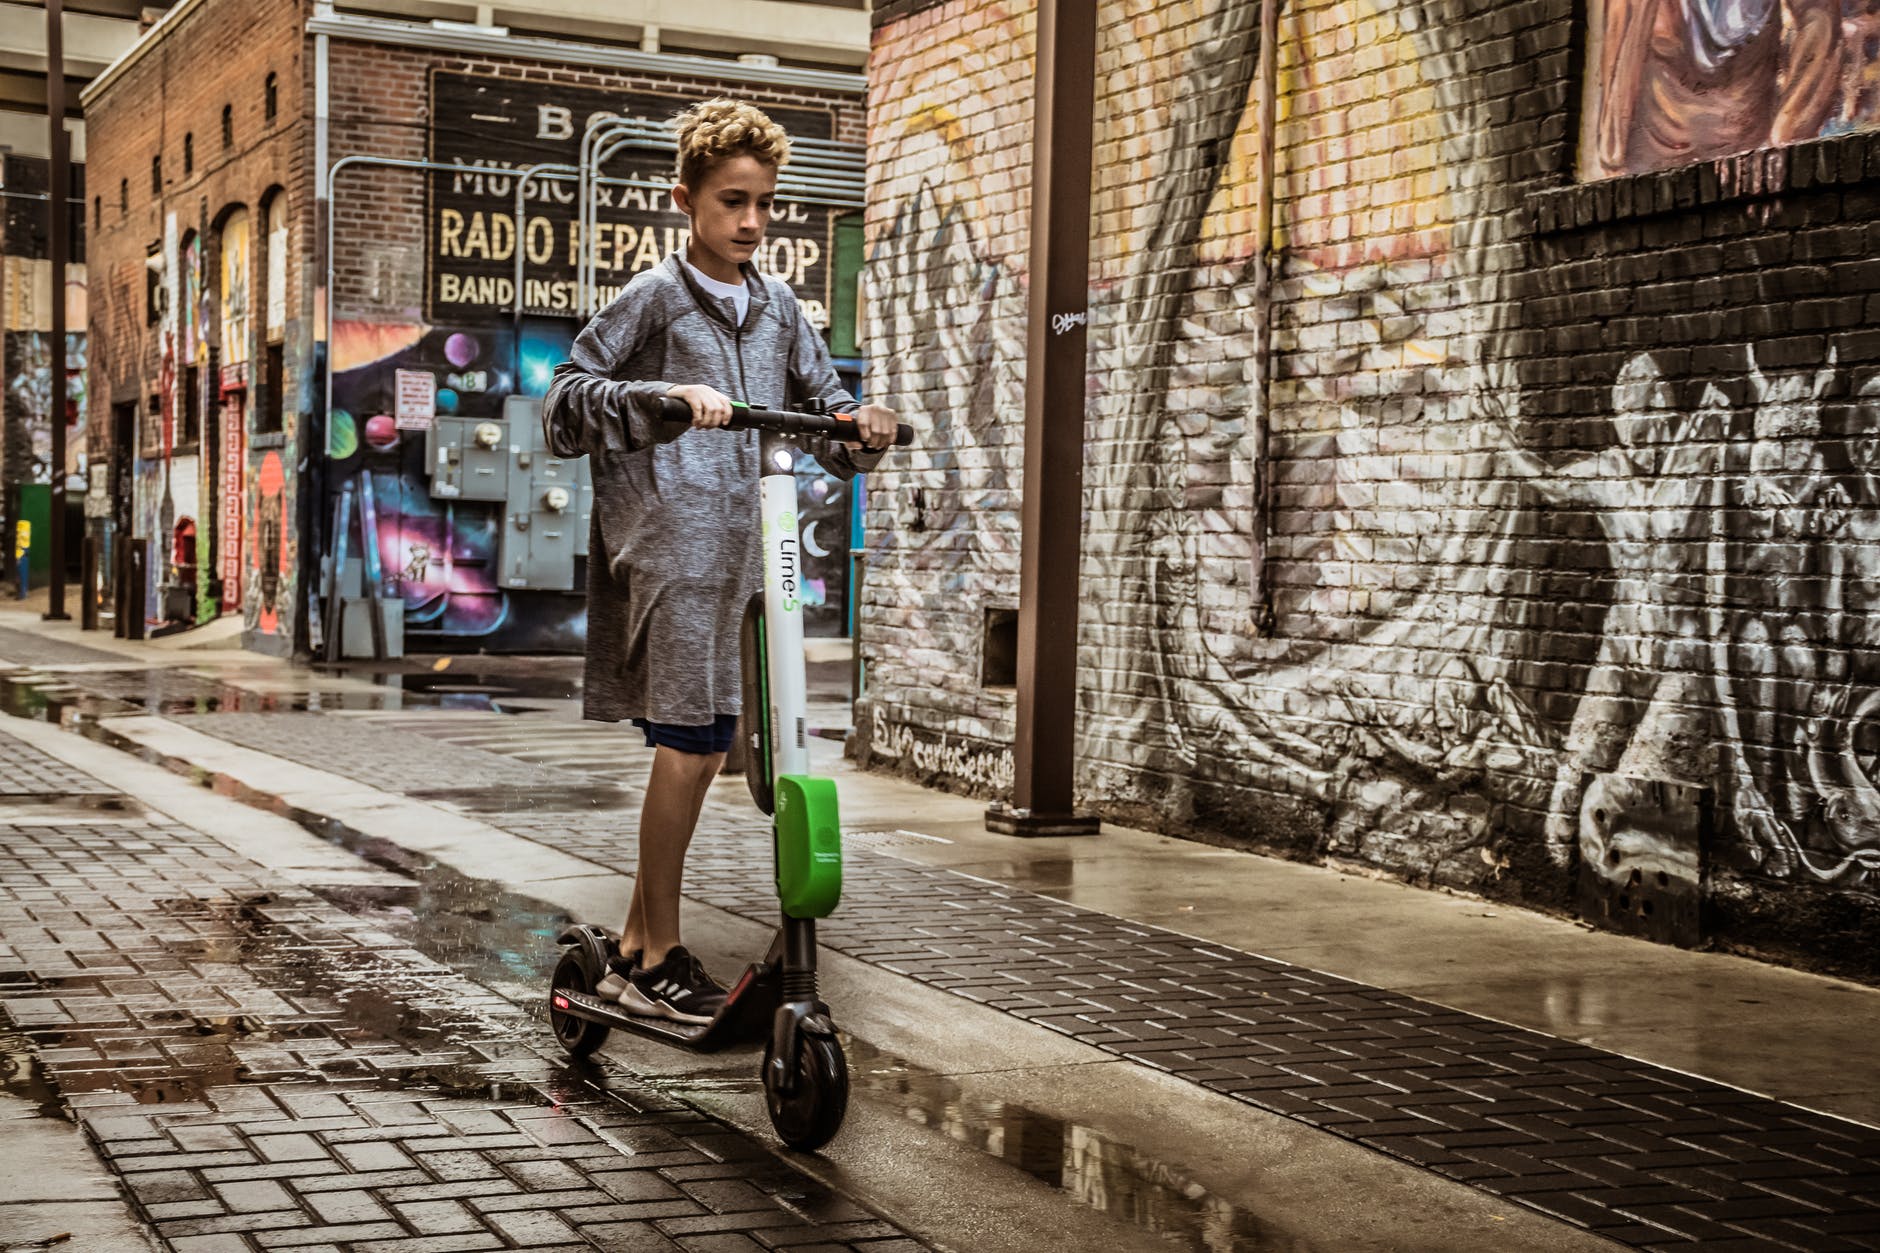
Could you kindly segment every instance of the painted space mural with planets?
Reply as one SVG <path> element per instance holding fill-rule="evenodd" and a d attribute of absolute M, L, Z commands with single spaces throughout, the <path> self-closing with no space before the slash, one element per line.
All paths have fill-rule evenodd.
<path fill-rule="evenodd" d="M 579 651 L 585 640 L 585 573 L 577 566 L 573 592 L 511 589 L 498 584 L 504 503 L 433 497 L 423 424 L 398 418 L 400 375 L 429 374 L 434 389 L 436 418 L 500 419 L 509 395 L 544 396 L 555 365 L 566 358 L 577 325 L 569 320 L 540 318 L 511 325 L 471 327 L 353 321 L 336 322 L 333 341 L 334 378 L 323 523 L 329 527 L 342 485 L 369 474 L 378 532 L 378 557 L 384 595 L 403 599 L 408 650 Z M 805 455 L 798 467 L 808 601 L 805 627 L 811 635 L 844 635 L 852 485 L 833 479 Z M 349 526 L 349 552 L 360 552 L 357 518 Z"/>

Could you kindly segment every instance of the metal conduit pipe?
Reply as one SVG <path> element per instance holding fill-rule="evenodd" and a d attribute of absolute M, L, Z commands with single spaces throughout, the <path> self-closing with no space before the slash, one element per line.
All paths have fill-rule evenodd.
<path fill-rule="evenodd" d="M 578 167 L 564 163 L 538 163 L 518 170 L 515 210 L 517 240 L 523 240 L 528 216 L 526 194 L 528 185 L 538 180 L 574 181 L 580 178 Z M 804 193 L 791 196 L 793 201 L 846 209 L 860 209 L 864 205 L 858 182 L 852 190 L 842 186 L 827 188 L 805 186 Z M 593 186 L 629 186 L 662 191 L 671 187 L 670 183 L 606 176 L 593 176 Z M 513 319 L 518 326 L 523 312 L 522 290 L 524 270 L 524 255 L 519 244 L 515 272 L 515 297 L 512 310 Z"/>
<path fill-rule="evenodd" d="M 325 202 L 323 280 L 326 297 L 323 310 L 322 333 L 327 352 L 321 415 L 323 422 L 331 409 L 333 373 L 333 332 L 337 300 L 332 288 L 336 264 L 335 214 L 332 207 L 339 173 L 355 165 L 429 172 L 457 172 L 469 168 L 456 163 L 356 154 L 332 162 L 320 187 Z M 584 184 L 666 190 L 671 184 L 661 181 L 601 176 L 562 164 L 540 163 L 520 170 L 482 169 L 479 173 L 517 177 L 517 284 L 515 318 L 521 317 L 521 275 L 525 252 L 526 185 L 536 179 L 581 180 Z M 801 196 L 794 199 L 833 207 L 858 208 L 863 204 L 859 196 Z M 587 262 L 591 248 L 583 246 L 578 257 Z M 585 270 L 591 284 L 591 266 Z M 584 231 L 583 240 L 592 237 Z"/>
<path fill-rule="evenodd" d="M 597 173 L 602 164 L 623 149 L 633 147 L 663 152 L 677 147 L 676 131 L 669 123 L 620 115 L 599 115 L 591 118 L 583 134 L 580 163 L 579 230 L 583 244 L 577 255 L 577 311 L 584 317 L 596 312 L 595 266 L 589 242 L 598 221 L 598 206 L 594 201 L 594 187 L 607 181 Z M 779 173 L 778 192 L 779 199 L 851 209 L 864 207 L 865 154 L 859 145 L 807 137 L 791 140 L 791 162 Z"/>
<path fill-rule="evenodd" d="M 597 150 L 616 134 L 635 129 L 639 121 L 615 115 L 593 117 L 584 131 L 579 177 L 579 216 L 577 262 L 577 313 L 584 318 L 591 317 L 597 310 L 596 303 L 592 241 L 598 218 L 598 206 L 595 202 L 595 184 L 601 163 L 614 152 L 614 148 L 603 154 Z"/>

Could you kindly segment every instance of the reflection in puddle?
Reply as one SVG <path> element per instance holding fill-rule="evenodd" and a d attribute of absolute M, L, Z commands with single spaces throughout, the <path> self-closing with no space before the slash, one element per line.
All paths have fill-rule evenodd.
<path fill-rule="evenodd" d="M 333 668 L 334 672 L 369 681 L 387 691 L 405 694 L 411 704 L 429 707 L 517 713 L 537 712 L 543 704 L 578 700 L 582 693 L 582 675 L 578 658 L 515 658 L 500 666 L 491 657 L 475 657 L 472 666 L 454 665 L 455 658 L 442 658 L 430 663 L 418 657 L 402 664 L 348 665 Z"/>
<path fill-rule="evenodd" d="M 33 1104 L 39 1116 L 64 1119 L 68 1116 L 56 1089 L 50 1081 L 30 1042 L 17 1032 L 0 1032 L 0 1092 Z"/>
<path fill-rule="evenodd" d="M 571 819 L 583 809 L 619 809 L 633 800 L 633 794 L 617 785 L 598 783 L 555 786 L 531 785 L 525 789 L 512 785 L 481 788 L 405 789 L 404 795 L 417 800 L 448 802 L 468 812 L 484 814 L 505 814 L 539 812 L 567 812 Z"/>
<path fill-rule="evenodd" d="M 490 711 L 520 714 L 536 712 L 543 702 L 572 700 L 580 696 L 580 680 L 565 674 L 453 675 L 418 672 L 374 672 L 367 675 L 376 685 L 326 689 L 314 684 L 286 691 L 255 690 L 174 668 L 0 673 L 0 713 L 62 724 L 68 711 L 77 719 L 144 713 L 168 716 L 220 713 L 391 711 L 414 708 Z"/>
<path fill-rule="evenodd" d="M 1304 1253 L 1313 1247 L 1299 1238 L 1274 1230 L 1255 1216 L 1217 1196 L 1170 1165 L 1091 1128 L 1044 1114 L 1022 1105 L 969 1096 L 955 1079 L 919 1068 L 848 1034 L 843 1039 L 855 1088 L 870 1099 L 897 1106 L 908 1119 L 997 1158 L 1098 1211 L 1168 1238 L 1171 1247 L 1219 1253 L 1236 1250 L 1283 1250 Z"/>

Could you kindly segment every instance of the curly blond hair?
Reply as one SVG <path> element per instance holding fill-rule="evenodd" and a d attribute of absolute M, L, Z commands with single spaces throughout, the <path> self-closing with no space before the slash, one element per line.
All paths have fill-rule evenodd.
<path fill-rule="evenodd" d="M 786 131 L 755 106 L 721 97 L 699 103 L 678 114 L 673 121 L 677 134 L 677 179 L 694 191 L 713 166 L 735 156 L 748 155 L 779 170 L 789 159 L 790 145 Z"/>

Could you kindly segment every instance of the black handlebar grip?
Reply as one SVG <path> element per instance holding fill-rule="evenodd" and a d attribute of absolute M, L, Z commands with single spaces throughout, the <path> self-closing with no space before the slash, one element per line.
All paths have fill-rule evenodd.
<path fill-rule="evenodd" d="M 773 411 L 750 407 L 734 408 L 730 429 L 778 430 L 799 434 L 807 433 L 822 434 L 838 439 L 848 439 L 851 433 L 841 429 L 843 424 L 853 425 L 853 418 L 846 414 L 801 413 L 792 411 Z M 691 406 L 681 398 L 669 395 L 661 398 L 659 416 L 663 421 L 689 424 L 692 420 Z M 894 442 L 895 446 L 908 446 L 914 442 L 914 429 L 907 424 L 898 423 Z"/>

